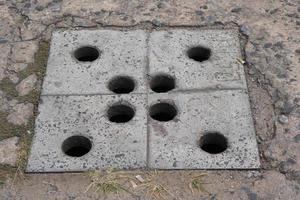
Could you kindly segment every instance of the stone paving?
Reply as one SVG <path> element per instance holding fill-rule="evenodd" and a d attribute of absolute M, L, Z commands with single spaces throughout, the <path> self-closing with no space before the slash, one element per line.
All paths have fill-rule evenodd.
<path fill-rule="evenodd" d="M 108 27 L 113 28 L 134 26 L 141 29 L 156 29 L 165 26 L 185 27 L 196 26 L 222 29 L 227 28 L 239 29 L 241 36 L 243 58 L 250 99 L 250 103 L 256 131 L 262 169 L 257 171 L 250 170 L 244 171 L 210 171 L 203 177 L 205 192 L 201 192 L 192 194 L 188 188 L 188 176 L 196 176 L 199 171 L 176 171 L 162 172 L 159 180 L 168 187 L 173 196 L 167 199 L 194 199 L 299 199 L 300 141 L 299 116 L 300 96 L 299 68 L 300 50 L 299 17 L 300 9 L 298 0 L 268 1 L 234 1 L 230 0 L 212 1 L 201 0 L 197 1 L 109 1 L 79 0 L 43 0 L 39 1 L 27 0 L 0 0 L 0 136 L 0 141 L 15 136 L 19 138 L 18 147 L 23 147 L 32 136 L 33 130 L 33 123 L 36 115 L 38 102 L 50 38 L 55 29 L 84 29 Z M 8 163 L 2 162 L 0 168 L 0 183 L 4 182 L 0 194 L 0 199 L 119 199 L 116 195 L 103 196 L 92 192 L 85 193 L 86 187 L 90 183 L 89 179 L 80 174 L 42 174 L 29 175 L 27 180 L 13 181 L 9 172 L 19 167 L 8 167 Z M 122 194 L 122 199 L 139 199 L 128 194 Z M 136 191 L 140 199 L 146 199 L 144 192 Z"/>

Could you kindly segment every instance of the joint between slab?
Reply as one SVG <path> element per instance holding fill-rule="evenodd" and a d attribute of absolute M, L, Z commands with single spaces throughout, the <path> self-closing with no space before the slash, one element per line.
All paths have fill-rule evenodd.
<path fill-rule="evenodd" d="M 209 87 L 205 88 L 189 89 L 181 89 L 168 92 L 171 94 L 178 93 L 206 93 L 219 91 L 223 91 L 240 90 L 245 90 L 243 91 L 247 92 L 247 89 L 245 88 L 240 87 L 226 88 L 218 88 L 212 87 Z"/>
<path fill-rule="evenodd" d="M 121 94 L 109 93 L 95 93 L 79 94 L 80 93 L 76 94 L 72 93 L 74 94 L 43 94 L 40 96 L 44 97 L 51 96 L 49 97 L 54 96 L 52 97 L 61 96 L 67 97 L 70 96 L 112 96 L 119 95 Z M 144 95 L 147 93 L 130 93 L 130 95 Z"/>
<path fill-rule="evenodd" d="M 150 33 L 148 30 L 146 33 L 146 66 L 145 73 L 146 71 L 145 78 L 146 83 L 148 82 L 148 78 L 150 70 L 150 63 L 149 58 L 150 52 L 149 43 L 150 37 Z M 149 168 L 150 150 L 149 142 L 150 138 L 150 128 L 148 124 L 149 124 L 149 116 L 147 113 L 146 122 L 147 120 L 146 133 L 147 140 L 146 155 L 146 164 L 147 168 Z M 149 84 L 146 84 L 146 95 L 147 93 L 146 102 L 146 109 L 148 112 L 149 108 L 149 103 L 148 105 L 149 97 Z"/>

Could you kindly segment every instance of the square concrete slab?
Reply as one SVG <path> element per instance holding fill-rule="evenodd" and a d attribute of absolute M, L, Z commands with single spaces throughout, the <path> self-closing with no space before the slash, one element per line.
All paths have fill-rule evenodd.
<path fill-rule="evenodd" d="M 57 31 L 53 33 L 46 75 L 44 81 L 42 95 L 69 94 L 113 94 L 107 87 L 109 80 L 118 75 L 134 77 L 136 84 L 135 93 L 140 93 L 145 92 L 145 88 L 146 52 L 146 34 L 143 30 L 129 31 L 99 30 L 83 30 L 79 31 Z"/>
<path fill-rule="evenodd" d="M 148 122 L 149 130 L 149 166 L 152 168 L 167 169 L 212 169 L 259 168 L 259 157 L 252 118 L 251 117 L 247 94 L 241 90 L 225 90 L 223 91 L 214 91 L 199 93 L 153 94 L 149 97 L 150 115 L 155 116 Z M 154 120 L 163 115 L 171 115 L 171 108 L 161 106 L 167 103 L 176 109 L 173 120 L 168 121 L 160 121 Z"/>
<path fill-rule="evenodd" d="M 143 168 L 174 169 L 250 169 L 259 168 L 259 159 L 243 67 L 237 60 L 241 57 L 238 34 L 235 30 L 196 30 L 171 29 L 158 31 L 138 30 L 99 30 L 57 31 L 53 34 L 45 80 L 43 86 L 41 101 L 35 127 L 35 134 L 27 168 L 28 172 L 84 171 L 91 169 L 104 169 L 110 167 L 125 169 Z"/>
<path fill-rule="evenodd" d="M 105 95 L 97 96 L 45 96 L 41 98 L 42 102 L 39 106 L 39 114 L 36 122 L 35 135 L 27 168 L 28 172 L 49 172 L 72 171 L 82 171 L 86 170 L 112 167 L 117 168 L 141 168 L 146 166 L 147 131 L 146 108 L 146 95 L 123 95 L 122 97 L 113 95 Z M 127 105 L 133 108 L 134 114 L 129 110 L 119 108 L 110 112 L 108 108 L 119 105 Z M 108 117 L 117 120 L 123 117 L 129 119 L 131 114 L 134 115 L 132 119 L 126 123 L 121 123 L 111 122 Z"/>
<path fill-rule="evenodd" d="M 237 60 L 241 57 L 239 40 L 237 31 L 231 30 L 171 30 L 167 31 L 159 31 L 151 33 L 149 41 L 149 60 L 150 76 L 161 73 L 166 73 L 172 75 L 176 80 L 176 90 L 208 89 L 213 88 L 241 88 L 246 89 L 246 84 L 243 67 Z"/>

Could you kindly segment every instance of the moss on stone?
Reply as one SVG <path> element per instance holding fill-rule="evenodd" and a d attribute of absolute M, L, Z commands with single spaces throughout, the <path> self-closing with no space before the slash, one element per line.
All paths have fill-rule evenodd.
<path fill-rule="evenodd" d="M 39 43 L 39 48 L 36 54 L 35 55 L 34 63 L 29 64 L 29 66 L 25 69 L 19 72 L 18 75 L 20 79 L 23 79 L 34 73 L 35 74 L 37 75 L 39 81 L 42 79 L 45 74 L 46 71 L 47 61 L 48 58 L 50 45 L 49 42 L 43 41 Z M 36 106 L 37 106 L 39 99 L 40 95 L 40 91 L 36 89 L 33 89 L 28 95 L 16 97 L 19 102 L 27 102 L 32 103 Z"/>
<path fill-rule="evenodd" d="M 19 131 L 21 131 L 18 126 L 14 126 L 8 123 L 6 119 L 8 115 L 8 113 L 2 112 L 0 112 L 0 128 L 1 132 L 0 136 L 0 140 L 18 135 L 19 135 Z"/>
<path fill-rule="evenodd" d="M 25 125 L 13 125 L 8 122 L 7 123 L 7 119 L 8 113 L 2 112 L 0 110 L 0 128 L 1 132 L 0 137 L 0 141 L 4 139 L 16 136 L 20 137 L 20 136 L 24 134 L 28 134 L 28 131 L 31 132 L 33 131 L 34 123 L 33 124 L 33 119 L 30 119 L 28 123 Z"/>
<path fill-rule="evenodd" d="M 30 63 L 26 68 L 18 73 L 18 77 L 22 80 L 34 73 L 35 74 L 38 76 L 38 80 L 40 80 L 44 75 L 46 71 L 47 61 L 49 53 L 50 44 L 46 41 L 43 41 L 39 43 L 39 47 L 34 57 L 34 63 Z"/>
<path fill-rule="evenodd" d="M 4 78 L 0 83 L 0 90 L 4 92 L 5 94 L 6 95 L 10 97 L 17 97 L 18 95 L 18 93 L 15 88 L 15 84 L 12 82 L 11 81 L 9 78 Z"/>
<path fill-rule="evenodd" d="M 19 101 L 17 102 L 24 103 L 31 103 L 35 105 L 37 105 L 39 100 L 40 95 L 40 91 L 36 90 L 38 89 L 33 89 L 30 93 L 24 96 L 18 96 L 16 99 Z"/>
<path fill-rule="evenodd" d="M 16 174 L 17 173 L 21 173 L 25 169 L 31 145 L 32 139 L 34 132 L 34 127 L 35 115 L 30 119 L 26 125 L 13 125 L 7 122 L 7 117 L 9 113 L 3 112 L 0 111 L 0 128 L 1 132 L 0 136 L 0 140 L 15 136 L 19 136 L 19 143 L 18 158 L 16 163 L 16 167 L 5 165 L 0 165 L 0 185 L 4 183 L 6 178 Z M 49 42 L 45 41 L 39 42 L 39 48 L 35 56 L 34 63 L 29 63 L 28 67 L 18 73 L 18 77 L 22 80 L 32 74 L 37 74 L 39 83 L 40 83 L 46 71 L 47 61 L 50 47 Z M 25 102 L 29 102 L 35 104 L 35 114 L 37 109 L 40 96 L 40 90 L 36 89 L 32 90 L 28 95 L 22 96 L 18 96 L 18 92 L 16 91 L 15 86 L 8 78 L 6 78 L 0 82 L 0 88 L 6 95 L 15 99 L 20 103 Z"/>
<path fill-rule="evenodd" d="M 38 77 L 40 81 L 45 73 L 47 61 L 49 49 L 49 42 L 40 42 L 39 48 L 35 56 L 35 61 L 27 68 L 23 70 L 18 74 L 19 78 L 25 78 L 33 73 L 35 73 Z M 6 119 L 8 115 L 8 113 L 0 111 L 0 128 L 1 132 L 0 136 L 0 140 L 11 137 L 16 136 L 20 137 L 21 135 L 26 134 L 27 131 L 33 131 L 34 123 L 34 118 L 30 119 L 27 125 L 13 125 L 8 123 Z M 15 89 L 15 85 L 7 78 L 3 79 L 0 84 L 0 88 L 7 96 L 13 97 L 21 103 L 26 102 L 33 103 L 37 109 L 37 107 L 40 95 L 40 91 L 36 89 L 32 90 L 28 95 L 22 96 L 18 96 L 17 92 Z"/>

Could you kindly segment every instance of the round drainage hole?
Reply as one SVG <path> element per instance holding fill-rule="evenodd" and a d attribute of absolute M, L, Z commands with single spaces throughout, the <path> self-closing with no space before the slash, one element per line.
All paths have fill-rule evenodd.
<path fill-rule="evenodd" d="M 95 60 L 99 57 L 100 54 L 98 49 L 94 47 L 88 46 L 84 46 L 79 48 L 74 52 L 74 56 L 78 61 L 85 62 L 91 62 Z"/>
<path fill-rule="evenodd" d="M 202 62 L 208 60 L 210 58 L 211 54 L 211 50 L 208 48 L 200 46 L 196 46 L 198 47 L 193 47 L 188 50 L 187 53 L 188 57 L 196 61 Z"/>
<path fill-rule="evenodd" d="M 154 92 L 161 93 L 167 92 L 175 88 L 175 81 L 173 77 L 169 75 L 157 75 L 153 77 L 152 78 L 150 82 L 150 87 Z"/>
<path fill-rule="evenodd" d="M 201 149 L 208 153 L 212 154 L 216 154 L 224 152 L 228 147 L 228 145 L 227 138 L 221 134 L 216 132 L 211 132 L 213 133 L 208 133 L 202 136 L 200 140 L 200 145 Z"/>
<path fill-rule="evenodd" d="M 149 113 L 151 118 L 158 121 L 169 121 L 173 119 L 177 114 L 177 110 L 174 105 L 172 105 L 168 103 L 158 103 L 151 106 L 150 109 Z"/>
<path fill-rule="evenodd" d="M 72 136 L 63 141 L 62 150 L 66 155 L 73 157 L 80 157 L 88 153 L 91 149 L 92 145 L 91 141 L 87 138 L 83 136 Z"/>
<path fill-rule="evenodd" d="M 110 107 L 107 112 L 108 119 L 112 122 L 119 123 L 124 123 L 129 121 L 133 118 L 135 113 L 133 108 L 129 107 L 131 106 L 123 105 L 114 105 Z"/>
<path fill-rule="evenodd" d="M 129 93 L 133 91 L 135 87 L 135 83 L 133 79 L 131 77 L 125 76 L 117 76 L 119 77 L 115 77 L 109 81 L 108 88 L 108 89 L 117 94 L 124 94 Z"/>

